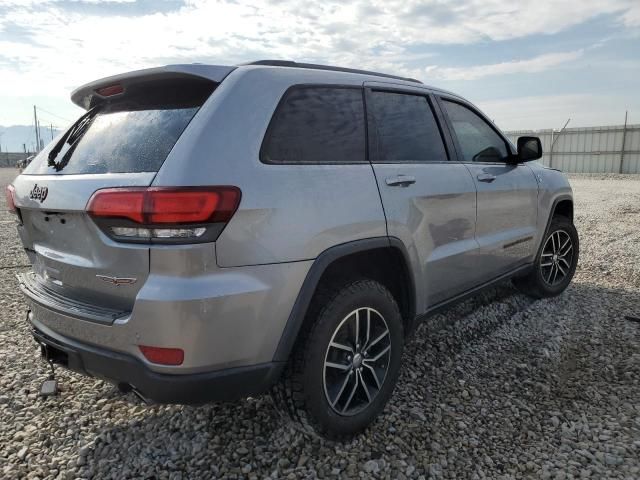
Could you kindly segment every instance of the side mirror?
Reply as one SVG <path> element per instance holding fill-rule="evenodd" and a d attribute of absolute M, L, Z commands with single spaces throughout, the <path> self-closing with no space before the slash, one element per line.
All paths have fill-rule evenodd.
<path fill-rule="evenodd" d="M 528 136 L 522 136 L 517 139 L 517 143 L 518 159 L 521 162 L 525 162 L 541 158 L 543 154 L 541 141 L 538 137 Z"/>

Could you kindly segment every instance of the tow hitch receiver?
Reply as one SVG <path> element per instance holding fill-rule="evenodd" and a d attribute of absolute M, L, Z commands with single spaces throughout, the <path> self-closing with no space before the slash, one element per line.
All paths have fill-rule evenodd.
<path fill-rule="evenodd" d="M 43 382 L 40 389 L 40 396 L 45 397 L 54 396 L 58 394 L 58 387 L 57 380 L 55 379 L 54 356 L 50 351 L 50 347 L 45 344 L 40 344 L 41 348 L 41 353 L 43 358 L 49 365 L 51 369 L 51 373 L 48 378 L 48 379 Z"/>
<path fill-rule="evenodd" d="M 55 378 L 54 358 L 54 354 L 50 351 L 50 347 L 43 343 L 39 343 L 41 351 L 41 357 L 50 365 L 51 372 L 47 380 L 43 381 L 40 388 L 40 396 L 45 397 L 54 396 L 58 394 L 58 384 Z M 30 313 L 28 311 L 28 316 Z"/>

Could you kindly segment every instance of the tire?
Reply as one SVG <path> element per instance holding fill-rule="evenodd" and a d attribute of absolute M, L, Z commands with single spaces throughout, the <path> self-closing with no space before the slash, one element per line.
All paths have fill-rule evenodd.
<path fill-rule="evenodd" d="M 520 291 L 536 298 L 543 298 L 556 296 L 562 293 L 568 286 L 574 276 L 579 256 L 579 238 L 576 228 L 570 220 L 561 216 L 554 216 L 539 248 L 532 270 L 526 277 L 517 278 L 512 281 Z"/>
<path fill-rule="evenodd" d="M 277 407 L 303 431 L 336 440 L 347 439 L 364 430 L 382 410 L 392 394 L 398 378 L 404 342 L 402 318 L 397 304 L 390 292 L 378 282 L 362 279 L 337 286 L 322 289 L 316 294 L 282 379 L 271 393 Z M 356 345 L 356 322 L 359 326 L 358 337 L 363 345 Z M 370 327 L 367 343 L 367 322 Z"/>

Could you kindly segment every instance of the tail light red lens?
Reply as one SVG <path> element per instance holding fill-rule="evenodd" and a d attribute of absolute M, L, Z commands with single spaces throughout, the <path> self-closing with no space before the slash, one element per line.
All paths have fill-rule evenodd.
<path fill-rule="evenodd" d="M 94 193 L 87 204 L 87 211 L 101 227 L 120 239 L 138 241 L 151 238 L 155 241 L 176 241 L 180 239 L 187 241 L 192 237 L 202 237 L 201 241 L 211 240 L 205 233 L 208 224 L 217 224 L 220 233 L 220 225 L 224 226 L 231 218 L 238 207 L 241 197 L 241 191 L 235 186 L 216 186 L 214 187 L 133 187 L 100 189 Z"/>
<path fill-rule="evenodd" d="M 170 348 L 147 346 L 139 345 L 139 348 L 147 360 L 153 363 L 164 365 L 181 365 L 184 360 L 184 350 L 177 348 Z"/>
<path fill-rule="evenodd" d="M 8 211 L 12 213 L 17 214 L 17 210 L 15 204 L 15 189 L 12 185 L 8 185 L 5 191 L 7 206 Z"/>
<path fill-rule="evenodd" d="M 145 223 L 144 196 L 147 189 L 122 189 L 115 188 L 96 191 L 89 201 L 87 209 L 88 213 L 94 217 L 117 218 L 129 219 L 137 223 Z"/>
<path fill-rule="evenodd" d="M 160 187 L 142 188 L 110 188 L 96 191 L 88 202 L 87 212 L 95 217 L 128 219 L 140 224 L 148 225 L 153 224 L 188 224 L 222 222 L 227 222 L 233 215 L 238 206 L 241 195 L 240 190 L 236 187 L 223 186 L 225 187 L 195 188 L 164 188 Z"/>

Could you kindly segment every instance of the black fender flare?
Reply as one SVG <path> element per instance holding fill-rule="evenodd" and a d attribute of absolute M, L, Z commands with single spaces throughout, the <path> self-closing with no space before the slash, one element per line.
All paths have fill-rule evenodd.
<path fill-rule="evenodd" d="M 545 236 L 548 231 L 553 217 L 555 213 L 557 207 L 560 202 L 568 200 L 573 204 L 573 196 L 564 194 L 560 195 L 554 199 L 550 209 L 545 229 Z"/>
<path fill-rule="evenodd" d="M 416 299 L 415 282 L 408 253 L 405 246 L 397 237 L 375 237 L 348 242 L 331 247 L 323 252 L 315 259 L 306 276 L 289 316 L 277 347 L 273 358 L 273 362 L 286 362 L 292 350 L 312 299 L 318 285 L 326 269 L 335 261 L 352 254 L 383 248 L 391 248 L 399 250 L 404 259 L 407 277 L 410 283 L 409 294 L 409 301 L 412 308 L 412 317 L 415 317 Z"/>

